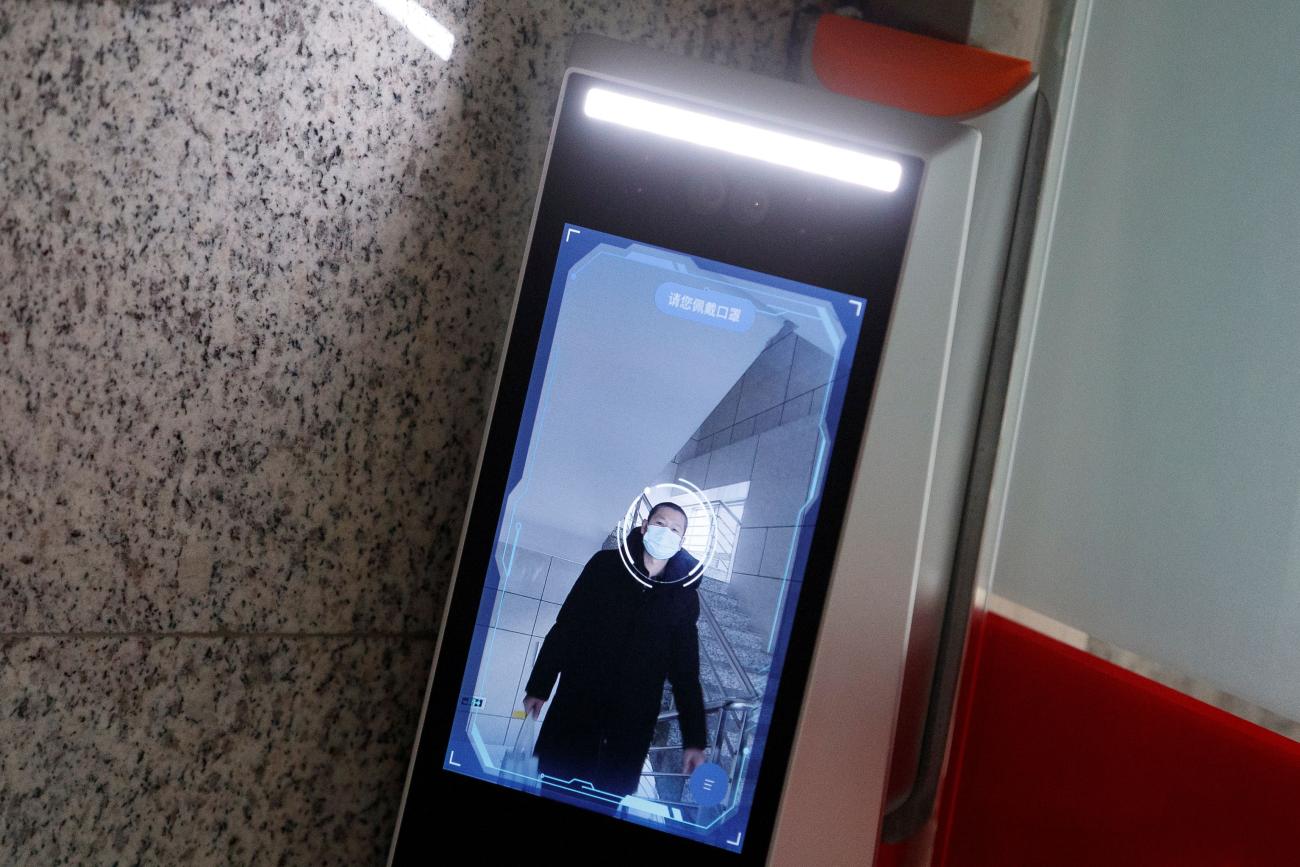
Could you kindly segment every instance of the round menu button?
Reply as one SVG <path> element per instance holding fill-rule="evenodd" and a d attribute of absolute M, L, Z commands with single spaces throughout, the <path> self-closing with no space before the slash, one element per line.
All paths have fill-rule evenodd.
<path fill-rule="evenodd" d="M 727 775 L 723 768 L 716 763 L 706 762 L 695 769 L 689 778 L 688 785 L 691 794 L 695 802 L 702 806 L 713 806 L 722 802 L 726 795 L 728 787 Z"/>

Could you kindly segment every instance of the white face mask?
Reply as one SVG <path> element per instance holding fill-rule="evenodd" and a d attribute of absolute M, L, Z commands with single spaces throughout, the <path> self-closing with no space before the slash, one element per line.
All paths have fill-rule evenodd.
<path fill-rule="evenodd" d="M 646 525 L 643 530 L 643 544 L 647 552 L 656 559 L 665 560 L 675 555 L 681 549 L 681 538 L 669 528 L 656 525 Z"/>

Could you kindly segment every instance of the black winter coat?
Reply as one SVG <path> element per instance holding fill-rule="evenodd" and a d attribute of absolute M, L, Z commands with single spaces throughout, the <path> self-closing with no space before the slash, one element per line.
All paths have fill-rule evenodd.
<path fill-rule="evenodd" d="M 707 738 L 699 666 L 698 618 L 699 614 L 698 581 L 667 583 L 689 572 L 699 561 L 683 550 L 669 560 L 655 587 L 646 588 L 629 574 L 618 549 L 598 551 L 585 566 L 565 600 L 544 641 L 525 689 L 527 695 L 548 700 L 558 675 L 560 682 L 541 728 L 535 749 L 541 772 L 562 779 L 586 780 L 607 793 L 626 794 L 636 791 L 661 707 L 665 678 L 671 684 L 679 716 L 683 746 L 704 749 Z M 628 534 L 628 551 L 639 568 L 643 562 L 640 531 Z"/>

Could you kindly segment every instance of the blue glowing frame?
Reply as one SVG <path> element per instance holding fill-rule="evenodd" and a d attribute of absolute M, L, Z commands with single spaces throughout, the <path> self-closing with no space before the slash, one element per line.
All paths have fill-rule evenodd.
<path fill-rule="evenodd" d="M 671 816 L 671 823 L 659 823 L 632 810 L 617 813 L 621 818 L 733 851 L 727 840 L 746 827 L 757 775 L 750 770 L 761 766 L 768 727 L 785 658 L 794 609 L 814 531 L 828 456 L 837 428 L 865 312 L 865 299 L 799 282 L 661 248 L 567 223 L 560 248 L 513 454 L 481 604 L 491 610 L 488 627 L 475 627 L 459 695 L 473 695 L 481 667 L 491 658 L 493 630 L 501 613 L 494 610 L 497 590 L 507 590 L 522 526 L 515 516 L 516 506 L 508 506 L 512 493 L 528 484 L 527 455 L 535 427 L 541 436 L 547 413 L 546 375 L 566 284 L 571 274 L 588 263 L 602 245 L 621 250 L 638 247 L 692 263 L 691 277 L 715 280 L 725 286 L 729 277 L 824 302 L 800 311 L 788 296 L 781 299 L 787 306 L 773 309 L 769 315 L 806 317 L 820 320 L 836 350 L 834 369 L 821 408 L 819 441 L 807 495 L 798 515 L 799 532 L 788 550 L 782 581 L 784 588 L 773 616 L 768 649 L 772 660 L 751 750 L 742 760 L 739 790 L 728 793 L 729 803 L 706 826 Z M 458 706 L 443 761 L 446 770 L 507 786 L 506 778 L 514 778 L 514 788 L 536 788 L 540 781 L 494 765 L 477 727 L 473 707 Z M 616 807 L 625 796 L 600 791 L 584 781 L 555 779 L 542 775 L 550 785 L 584 794 L 581 805 L 590 809 L 593 799 Z"/>

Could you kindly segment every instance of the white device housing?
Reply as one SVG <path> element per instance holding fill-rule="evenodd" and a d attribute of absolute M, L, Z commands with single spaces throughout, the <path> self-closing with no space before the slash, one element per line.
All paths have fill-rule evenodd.
<path fill-rule="evenodd" d="M 936 599 L 937 564 L 951 563 L 979 406 L 978 394 L 955 401 L 950 392 L 955 379 L 965 393 L 984 381 L 977 356 L 986 352 L 1000 283 L 986 287 L 995 300 L 978 302 L 980 326 L 965 327 L 961 290 L 967 271 L 967 244 L 982 136 L 975 126 L 916 115 L 780 80 L 761 77 L 594 36 L 576 38 L 566 74 L 578 73 L 684 99 L 696 104 L 881 151 L 920 157 L 925 167 L 843 525 L 768 857 L 768 864 L 869 864 L 876 849 L 918 595 Z M 994 209 L 993 220 L 1007 220 L 1014 207 Z M 547 160 L 555 143 L 553 127 Z M 441 631 L 433 666 L 441 650 Z"/>

